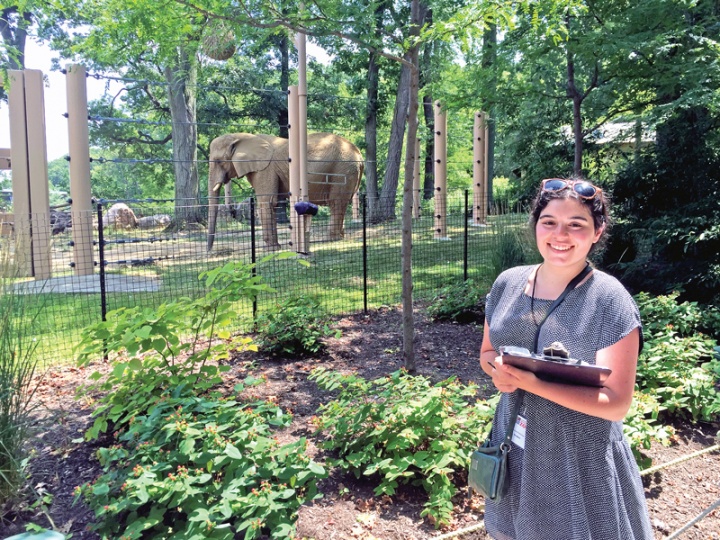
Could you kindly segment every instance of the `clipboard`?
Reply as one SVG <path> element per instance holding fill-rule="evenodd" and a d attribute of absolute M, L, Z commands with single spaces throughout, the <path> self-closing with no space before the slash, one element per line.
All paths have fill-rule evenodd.
<path fill-rule="evenodd" d="M 556 358 L 531 353 L 527 348 L 509 346 L 500 347 L 500 353 L 504 363 L 532 372 L 541 380 L 594 387 L 602 387 L 612 371 L 610 368 L 583 363 L 577 360 Z"/>

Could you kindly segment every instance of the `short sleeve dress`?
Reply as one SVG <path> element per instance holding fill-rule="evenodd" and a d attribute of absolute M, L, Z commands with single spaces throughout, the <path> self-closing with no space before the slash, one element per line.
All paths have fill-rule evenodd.
<path fill-rule="evenodd" d="M 572 410 L 528 392 L 524 396 L 520 414 L 528 420 L 524 450 L 513 443 L 508 459 L 508 493 L 500 502 L 486 501 L 485 524 L 489 535 L 499 540 L 652 540 L 653 536 L 638 468 L 628 443 L 623 434 L 622 422 L 605 420 Z M 542 325 L 538 346 L 540 350 L 556 341 L 562 342 L 574 358 L 594 364 L 596 352 L 617 342 L 641 324 L 638 310 L 631 296 L 616 279 L 595 269 L 590 278 L 571 292 Z M 515 345 L 532 349 L 536 328 L 531 312 L 531 298 L 523 291 L 534 266 L 521 266 L 504 272 L 496 280 L 487 299 L 486 314 L 493 346 Z M 492 443 L 498 445 L 505 434 L 511 411 L 518 396 L 515 392 L 502 394 L 493 420 Z M 534 299 L 535 320 L 541 321 L 552 301 Z"/>

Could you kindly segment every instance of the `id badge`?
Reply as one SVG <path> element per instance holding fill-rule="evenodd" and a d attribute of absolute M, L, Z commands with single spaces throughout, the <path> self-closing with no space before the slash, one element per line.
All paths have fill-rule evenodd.
<path fill-rule="evenodd" d="M 525 443 L 527 424 L 527 419 L 518 414 L 512 437 L 512 442 L 514 443 L 519 447 L 523 449 L 525 448 Z"/>

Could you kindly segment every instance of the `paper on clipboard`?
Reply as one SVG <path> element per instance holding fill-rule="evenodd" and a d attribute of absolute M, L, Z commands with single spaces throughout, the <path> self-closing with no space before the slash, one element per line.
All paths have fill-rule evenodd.
<path fill-rule="evenodd" d="M 602 387 L 611 372 L 610 368 L 583 363 L 575 360 L 558 359 L 532 353 L 527 349 L 520 347 L 507 346 L 499 348 L 504 363 L 532 372 L 541 380 L 596 387 Z"/>

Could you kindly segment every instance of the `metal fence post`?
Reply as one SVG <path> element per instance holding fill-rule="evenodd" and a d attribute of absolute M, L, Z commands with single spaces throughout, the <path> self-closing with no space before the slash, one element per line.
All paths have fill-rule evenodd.
<path fill-rule="evenodd" d="M 257 275 L 256 264 L 256 247 L 255 206 L 255 198 L 250 196 L 250 224 L 251 232 L 251 260 L 252 268 L 251 273 L 254 278 Z M 257 308 L 257 295 L 253 299 L 252 310 L 253 322 L 256 322 Z"/>
<path fill-rule="evenodd" d="M 367 284 L 368 280 L 367 263 L 367 204 L 366 193 L 361 193 L 362 219 L 362 225 L 363 229 L 362 240 L 363 238 L 362 246 L 363 268 L 363 289 L 364 313 L 368 314 L 368 289 Z"/>
<path fill-rule="evenodd" d="M 105 247 L 103 223 L 102 202 L 98 201 L 97 205 L 98 225 L 98 242 L 99 264 L 100 295 L 101 309 L 101 320 L 106 323 L 107 305 L 106 285 L 105 264 L 106 264 L 104 247 Z M 109 358 L 106 346 L 106 342 L 104 339 L 103 348 L 103 357 L 106 362 Z"/>
<path fill-rule="evenodd" d="M 464 277 L 463 282 L 467 281 L 468 277 L 468 212 L 468 208 L 469 190 L 465 188 L 464 195 L 464 208 L 463 212 L 464 228 L 464 249 L 463 253 L 464 271 L 463 275 Z"/>
<path fill-rule="evenodd" d="M 103 322 L 106 322 L 107 306 L 106 283 L 105 266 L 106 264 L 104 246 L 105 247 L 103 223 L 103 214 L 102 209 L 103 205 L 102 201 L 98 201 L 97 204 L 98 228 L 98 241 L 99 263 L 100 294 L 101 306 L 101 317 Z"/>

